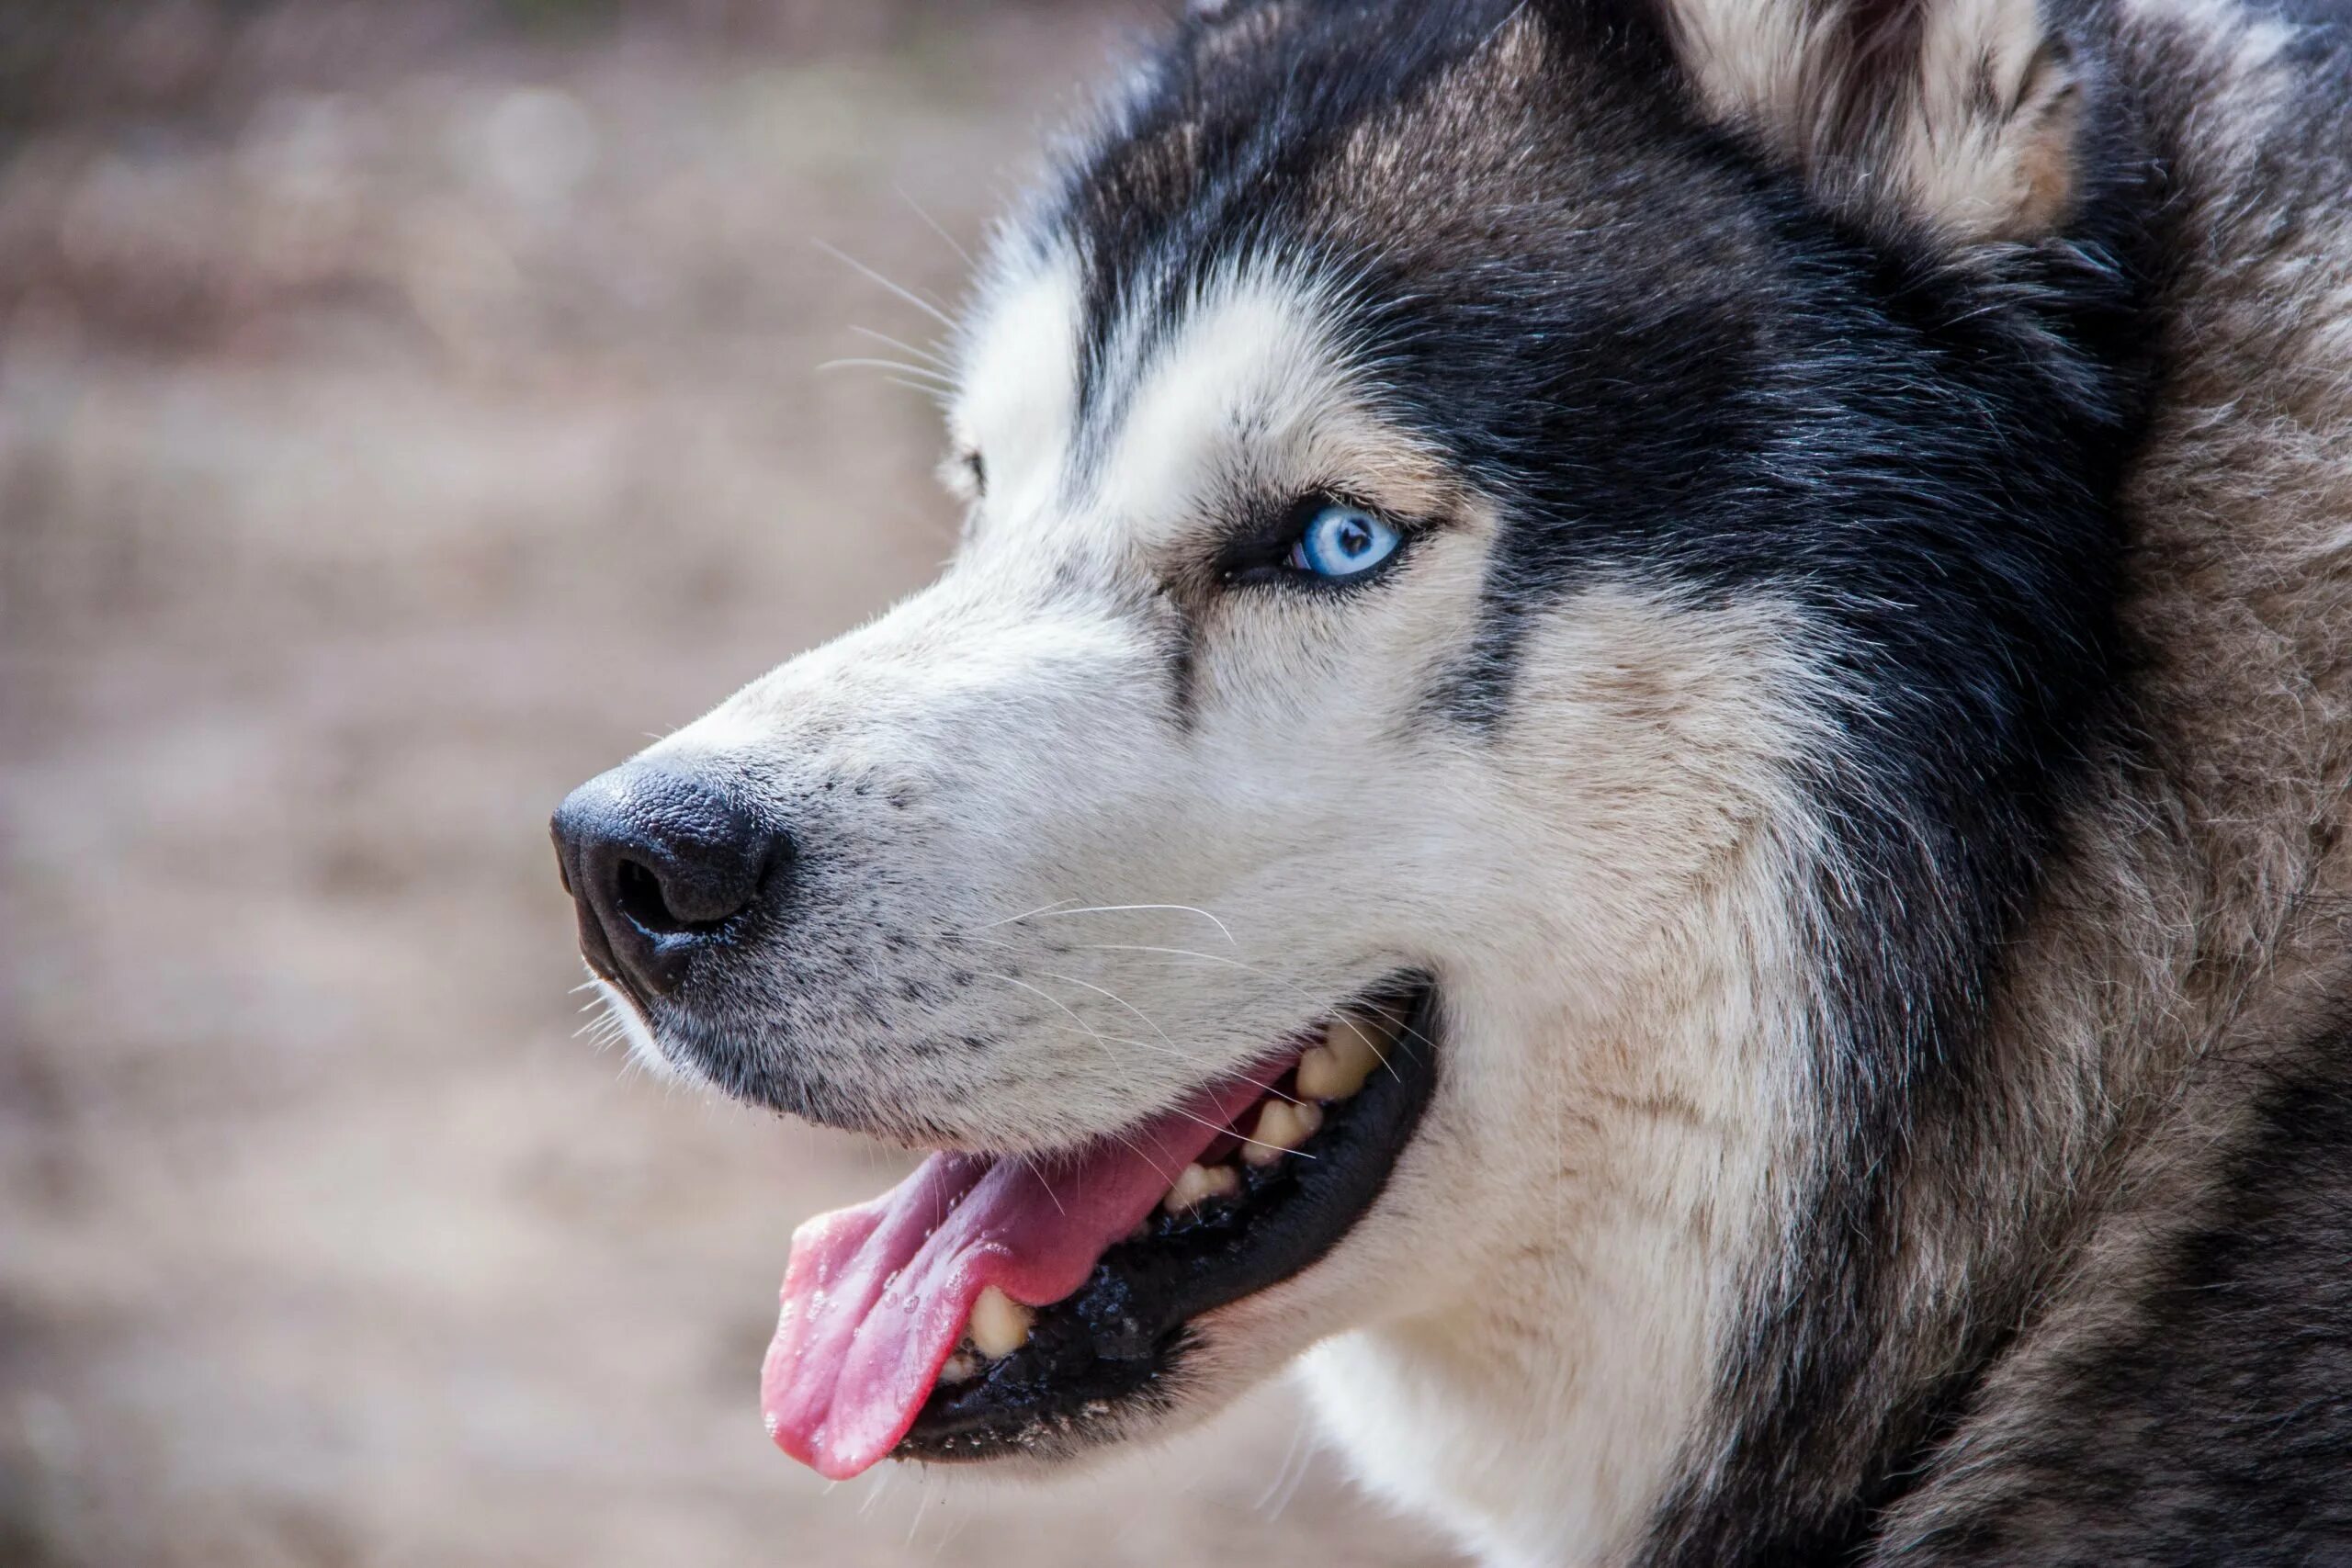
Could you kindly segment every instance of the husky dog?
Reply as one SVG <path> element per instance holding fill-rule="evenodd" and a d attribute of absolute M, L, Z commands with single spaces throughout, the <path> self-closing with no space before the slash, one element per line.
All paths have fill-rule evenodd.
<path fill-rule="evenodd" d="M 763 1388 L 775 1440 L 833 1477 L 893 1456 L 1040 1466 L 1204 1416 L 1294 1359 L 1359 1473 L 1499 1564 L 2352 1563 L 2352 44 L 2337 16 L 2195 0 L 1489 0 L 1438 5 L 1236 0 L 1195 8 L 1001 235 L 956 344 L 948 471 L 969 521 L 944 578 L 857 632 L 791 661 L 566 802 L 555 829 L 587 957 L 643 1052 L 750 1101 L 938 1152 L 897 1191 L 801 1229 Z"/>

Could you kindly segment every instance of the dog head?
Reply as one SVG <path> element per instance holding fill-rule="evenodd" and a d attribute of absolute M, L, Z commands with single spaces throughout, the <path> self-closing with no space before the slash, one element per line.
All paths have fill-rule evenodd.
<path fill-rule="evenodd" d="M 1743 1314 L 1770 1287 L 1839 1134 L 1969 994 L 2021 899 L 2076 726 L 2104 679 L 2112 536 L 2098 497 L 2121 413 L 2102 355 L 2120 288 L 2090 243 L 2103 199 L 2083 128 L 2097 83 L 2016 6 L 1936 0 L 1899 28 L 1835 6 L 1686 0 L 1660 12 L 1575 6 L 1348 6 L 1278 2 L 1199 8 L 1000 238 L 955 344 L 947 474 L 969 512 L 943 580 L 856 632 L 786 664 L 567 802 L 557 838 L 591 962 L 642 1050 L 750 1101 L 948 1153 L 912 1192 L 812 1232 L 770 1381 L 779 1438 L 836 1474 L 880 1455 L 1046 1455 L 1207 1408 L 1323 1337 L 1493 1308 L 1583 1323 L 1656 1406 L 1625 1441 L 1666 1457 L 1693 1436 Z M 1319 1096 L 1333 1034 L 1374 1039 L 1369 1087 Z M 1010 1302 L 1022 1349 L 989 1351 L 982 1300 Z M 1193 1203 L 1158 1202 L 1189 1162 L 1210 1173 Z M 1085 1236 L 1040 1242 L 1048 1198 Z"/>

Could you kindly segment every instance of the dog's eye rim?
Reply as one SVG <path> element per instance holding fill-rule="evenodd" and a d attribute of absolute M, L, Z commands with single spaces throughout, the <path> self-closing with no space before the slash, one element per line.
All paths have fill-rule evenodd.
<path fill-rule="evenodd" d="M 1218 564 L 1218 579 L 1228 587 L 1273 587 L 1295 592 L 1351 592 L 1388 574 L 1408 553 L 1416 539 L 1425 529 L 1380 507 L 1338 491 L 1319 490 L 1301 496 L 1261 525 L 1230 541 Z M 1308 537 L 1317 523 L 1335 511 L 1357 514 L 1369 521 L 1386 538 L 1386 548 L 1379 558 L 1351 571 L 1332 573 L 1314 570 L 1308 551 Z"/>

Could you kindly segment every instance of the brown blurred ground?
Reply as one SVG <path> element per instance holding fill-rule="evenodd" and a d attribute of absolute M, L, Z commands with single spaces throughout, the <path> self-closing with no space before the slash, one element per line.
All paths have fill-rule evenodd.
<path fill-rule="evenodd" d="M 786 1235 L 800 1215 L 877 1189 L 898 1168 L 880 1153 L 662 1088 L 571 1037 L 579 970 L 544 839 L 545 814 L 569 785 L 923 579 L 949 543 L 926 401 L 867 369 L 818 374 L 820 361 L 877 352 L 851 324 L 920 341 L 936 323 L 819 249 L 820 240 L 943 299 L 986 214 L 1122 19 L 1090 8 L 706 4 L 639 10 L 562 3 L 113 6 L 17 0 L 0 9 L 0 1562 L 170 1565 L 1434 1562 L 1429 1540 L 1346 1493 L 1276 1390 L 1193 1438 L 1046 1491 L 905 1474 L 831 1490 L 765 1449 L 752 1405 Z"/>

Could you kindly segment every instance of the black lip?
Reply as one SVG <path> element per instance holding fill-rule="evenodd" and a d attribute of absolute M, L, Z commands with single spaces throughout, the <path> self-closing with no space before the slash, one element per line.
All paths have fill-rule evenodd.
<path fill-rule="evenodd" d="M 935 1387 L 894 1454 L 933 1462 L 970 1462 L 1085 1442 L 1091 1427 L 1114 1436 L 1121 1413 L 1162 1407 L 1173 1400 L 1170 1382 L 1191 1346 L 1193 1319 L 1299 1273 L 1323 1258 L 1372 1206 L 1413 1134 L 1436 1085 L 1436 993 L 1427 979 L 1410 976 L 1383 987 L 1367 1000 L 1405 1006 L 1407 1022 L 1388 1065 L 1351 1099 L 1330 1107 L 1324 1125 L 1303 1149 L 1314 1158 L 1287 1158 L 1270 1169 L 1247 1171 L 1248 1200 L 1184 1222 L 1159 1221 L 1151 1235 L 1112 1247 L 1074 1294 L 1039 1311 L 1029 1342 L 969 1382 Z"/>

